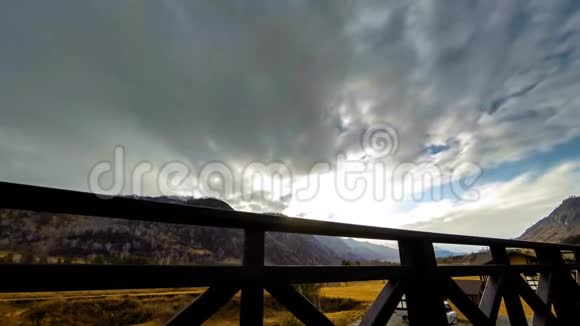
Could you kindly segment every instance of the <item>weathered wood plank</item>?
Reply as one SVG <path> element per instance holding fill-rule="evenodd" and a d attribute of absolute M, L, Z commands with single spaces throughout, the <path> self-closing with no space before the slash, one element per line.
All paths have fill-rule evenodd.
<path fill-rule="evenodd" d="M 385 285 L 375 300 L 366 313 L 359 325 L 362 326 L 381 326 L 387 323 L 401 299 L 404 293 L 404 280 L 391 280 Z"/>
<path fill-rule="evenodd" d="M 552 270 L 552 265 L 548 264 L 518 265 L 492 264 L 487 264 L 483 265 L 448 265 L 438 266 L 437 269 L 438 273 L 443 276 L 464 276 L 487 275 L 498 275 L 510 271 L 516 274 L 526 274 L 546 272 Z M 576 269 L 575 264 L 566 264 L 565 267 L 570 270 Z"/>
<path fill-rule="evenodd" d="M 272 285 L 267 287 L 266 289 L 278 302 L 284 306 L 301 321 L 308 326 L 330 326 L 334 324 L 309 301 L 292 286 L 287 284 L 288 285 Z"/>
<path fill-rule="evenodd" d="M 239 288 L 231 287 L 210 287 L 199 297 L 179 312 L 167 322 L 164 324 L 167 326 L 183 326 L 200 325 L 214 314 L 236 294 L 239 290 Z"/>
<path fill-rule="evenodd" d="M 468 319 L 473 325 L 478 326 L 489 326 L 493 325 L 490 319 L 481 311 L 477 305 L 470 300 L 457 284 L 457 283 L 450 278 L 442 278 L 441 281 L 444 289 L 444 293 L 447 297 Z"/>
<path fill-rule="evenodd" d="M 0 274 L 11 282 L 0 282 L 0 292 L 25 292 L 58 291 L 161 288 L 171 288 L 221 285 L 242 286 L 246 284 L 260 285 L 276 283 L 293 284 L 350 281 L 379 280 L 400 277 L 405 273 L 405 269 L 399 266 L 266 266 L 257 270 L 248 270 L 242 266 L 199 266 L 173 265 L 114 265 L 64 264 L 0 264 Z"/>
<path fill-rule="evenodd" d="M 501 301 L 502 295 L 502 291 L 504 280 L 504 276 L 502 275 L 497 276 L 491 275 L 488 279 L 486 283 L 480 304 L 480 308 L 482 311 L 489 319 L 492 323 L 496 322 Z"/>
<path fill-rule="evenodd" d="M 244 280 L 243 266 L 197 266 L 137 265 L 109 265 L 69 264 L 0 264 L 0 273 L 5 281 L 0 282 L 0 292 L 30 292 L 53 291 L 102 290 L 125 289 L 172 288 L 218 285 L 227 285 L 234 286 Z"/>

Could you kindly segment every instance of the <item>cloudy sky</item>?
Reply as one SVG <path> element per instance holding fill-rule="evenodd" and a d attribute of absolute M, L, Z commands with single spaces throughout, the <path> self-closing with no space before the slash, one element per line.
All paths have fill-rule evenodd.
<path fill-rule="evenodd" d="M 101 189 L 142 194 L 216 195 L 239 209 L 260 212 L 282 212 L 289 215 L 326 220 L 442 232 L 514 238 L 570 195 L 580 195 L 580 11 L 577 1 L 514 0 L 278 1 L 27 1 L 1 3 L 0 9 L 0 180 L 87 191 Z M 266 175 L 263 183 L 245 180 L 246 172 L 258 171 L 262 162 L 272 171 L 274 161 L 284 173 Z M 396 177 L 400 168 L 413 170 L 414 180 Z M 359 181 L 338 185 L 336 179 L 347 174 Z M 433 176 L 430 184 L 422 176 Z"/>

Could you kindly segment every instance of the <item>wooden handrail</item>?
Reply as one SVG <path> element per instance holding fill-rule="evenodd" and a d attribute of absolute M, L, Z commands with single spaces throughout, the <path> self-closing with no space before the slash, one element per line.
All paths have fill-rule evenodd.
<path fill-rule="evenodd" d="M 178 224 L 232 228 L 276 232 L 309 234 L 387 240 L 425 240 L 435 243 L 486 246 L 495 244 L 507 247 L 536 249 L 549 247 L 564 250 L 578 250 L 579 246 L 568 244 L 558 244 L 449 234 L 415 231 L 322 221 L 292 217 L 276 216 L 195 206 L 182 204 L 153 201 L 126 197 L 110 197 L 89 193 L 0 182 L 0 207 L 51 213 L 62 213 L 78 215 Z"/>
<path fill-rule="evenodd" d="M 520 300 L 520 295 L 534 310 L 534 325 L 572 325 L 580 322 L 580 288 L 569 272 L 579 269 L 578 259 L 572 264 L 563 261 L 562 252 L 574 252 L 576 257 L 580 254 L 580 245 L 533 242 L 403 230 L 266 215 L 153 201 L 126 197 L 106 198 L 95 194 L 0 182 L 0 208 L 168 223 L 242 229 L 245 235 L 243 265 L 233 266 L 98 265 L 36 264 L 0 264 L 0 292 L 70 291 L 80 290 L 167 288 L 207 286 L 208 290 L 169 321 L 168 325 L 183 325 L 200 324 L 206 320 L 238 291 L 242 290 L 240 325 L 261 325 L 263 317 L 263 289 L 267 290 L 303 322 L 308 325 L 332 325 L 330 321 L 290 284 L 376 280 L 388 280 L 387 284 L 362 321 L 362 325 L 382 325 L 389 319 L 402 295 L 405 295 L 409 312 L 409 320 L 412 325 L 446 325 L 448 321 L 443 303 L 445 298 L 454 302 L 474 325 L 495 325 L 501 300 L 505 301 L 511 325 L 525 325 L 526 321 Z M 401 264 L 390 266 L 264 266 L 264 244 L 265 232 L 298 233 L 398 241 Z M 487 246 L 491 249 L 492 263 L 484 265 L 437 265 L 433 243 Z M 453 280 L 452 276 L 489 275 L 479 307 L 470 301 Z M 506 248 L 525 248 L 535 250 L 539 264 L 510 265 Z M 537 292 L 533 291 L 522 278 L 521 274 L 541 274 Z M 556 315 L 552 314 L 551 305 L 555 307 Z"/>

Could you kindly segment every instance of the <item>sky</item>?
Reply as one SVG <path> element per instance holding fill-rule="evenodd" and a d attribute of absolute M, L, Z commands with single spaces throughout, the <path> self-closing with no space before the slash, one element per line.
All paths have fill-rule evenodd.
<path fill-rule="evenodd" d="M 210 196 L 221 198 L 237 209 L 256 212 L 278 212 L 297 217 L 427 231 L 499 237 L 516 237 L 569 196 L 580 194 L 580 7 L 576 1 L 515 0 L 285 1 L 72 1 L 22 1 L 0 3 L 0 181 L 115 194 Z"/>

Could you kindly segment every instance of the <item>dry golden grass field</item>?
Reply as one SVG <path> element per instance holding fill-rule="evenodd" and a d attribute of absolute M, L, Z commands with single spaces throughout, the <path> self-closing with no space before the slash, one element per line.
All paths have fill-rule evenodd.
<path fill-rule="evenodd" d="M 30 293 L 0 295 L 0 325 L 10 326 L 15 325 L 125 325 L 156 326 L 160 325 L 202 292 L 204 288 L 189 288 L 187 289 L 170 289 L 134 290 Z M 348 282 L 340 286 L 331 286 L 320 288 L 320 300 L 323 311 L 336 325 L 347 326 L 360 319 L 368 307 L 375 299 L 385 283 L 382 281 Z M 286 310 L 265 293 L 265 325 L 297 325 Z M 238 294 L 204 325 L 210 326 L 238 325 L 240 294 Z M 522 302 L 527 316 L 532 316 L 533 312 L 527 304 Z M 506 315 L 506 308 L 502 301 L 499 314 Z M 460 319 L 465 319 L 463 315 L 458 312 Z"/>

